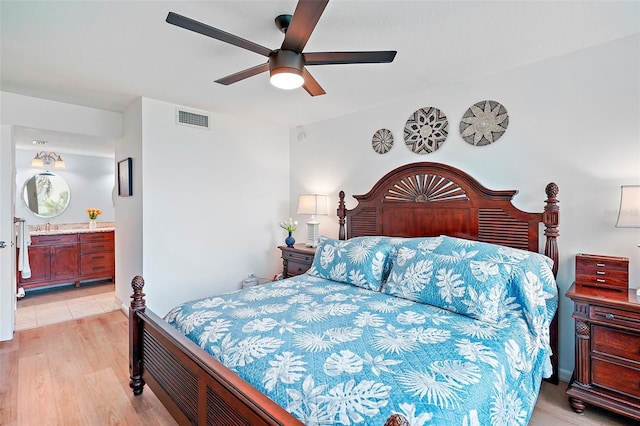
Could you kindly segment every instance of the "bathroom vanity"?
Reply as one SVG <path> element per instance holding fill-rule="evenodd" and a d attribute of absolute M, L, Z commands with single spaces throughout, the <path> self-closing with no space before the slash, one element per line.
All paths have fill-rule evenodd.
<path fill-rule="evenodd" d="M 17 274 L 17 285 L 27 290 L 56 284 L 73 283 L 78 287 L 82 281 L 98 279 L 115 279 L 114 244 L 114 227 L 91 229 L 67 229 L 51 231 L 31 232 L 31 243 L 28 247 L 29 263 L 31 270 L 31 277 L 25 280 L 18 270 Z"/>

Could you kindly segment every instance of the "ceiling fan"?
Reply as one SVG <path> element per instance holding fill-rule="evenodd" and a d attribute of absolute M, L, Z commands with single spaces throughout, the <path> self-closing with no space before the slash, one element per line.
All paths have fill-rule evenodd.
<path fill-rule="evenodd" d="M 213 27 L 170 11 L 165 22 L 254 52 L 269 58 L 266 63 L 249 68 L 216 80 L 220 84 L 229 85 L 266 71 L 270 71 L 270 81 L 274 86 L 284 89 L 293 89 L 301 86 L 312 96 L 318 96 L 326 93 L 305 67 L 315 65 L 377 63 L 389 63 L 393 61 L 397 52 L 393 51 L 316 52 L 302 53 L 308 41 L 329 0 L 299 0 L 293 15 L 280 15 L 275 18 L 276 25 L 285 35 L 281 48 L 273 50 Z"/>

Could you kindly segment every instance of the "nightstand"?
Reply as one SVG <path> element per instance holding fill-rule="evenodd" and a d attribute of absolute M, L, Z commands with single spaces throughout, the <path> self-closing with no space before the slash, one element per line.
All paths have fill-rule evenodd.
<path fill-rule="evenodd" d="M 292 247 L 284 246 L 277 247 L 282 251 L 283 267 L 283 278 L 287 278 L 305 273 L 310 268 L 312 264 L 316 249 L 311 247 L 306 247 L 304 243 L 300 244 L 296 244 Z"/>
<path fill-rule="evenodd" d="M 640 421 L 640 303 L 635 289 L 629 289 L 624 293 L 607 289 L 587 287 L 577 288 L 574 283 L 566 294 L 574 303 L 575 335 L 576 342 L 574 374 L 566 391 L 572 408 L 578 413 L 584 412 L 587 402 Z"/>

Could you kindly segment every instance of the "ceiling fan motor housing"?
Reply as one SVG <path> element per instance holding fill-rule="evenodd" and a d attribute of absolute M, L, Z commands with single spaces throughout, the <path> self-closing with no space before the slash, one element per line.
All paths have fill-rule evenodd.
<path fill-rule="evenodd" d="M 271 76 L 281 73 L 293 73 L 302 76 L 305 63 L 304 55 L 290 50 L 285 50 L 279 49 L 272 52 L 269 56 L 269 68 Z"/>

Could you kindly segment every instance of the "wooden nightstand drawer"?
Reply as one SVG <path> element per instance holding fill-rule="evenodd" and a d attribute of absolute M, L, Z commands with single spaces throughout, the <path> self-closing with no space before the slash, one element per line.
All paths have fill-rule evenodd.
<path fill-rule="evenodd" d="M 592 306 L 590 312 L 590 320 L 601 322 L 606 324 L 615 325 L 626 327 L 630 327 L 639 331 L 640 331 L 640 313 L 615 309 L 601 306 Z"/>
<path fill-rule="evenodd" d="M 286 274 L 288 277 L 295 276 L 305 273 L 310 267 L 308 263 L 301 263 L 292 261 L 288 261 L 287 264 L 286 270 Z"/>
<path fill-rule="evenodd" d="M 283 278 L 287 278 L 305 273 L 312 265 L 315 253 L 315 248 L 307 247 L 303 244 L 297 244 L 293 246 L 295 247 L 281 246 L 278 248 L 282 251 L 283 267 Z"/>
<path fill-rule="evenodd" d="M 628 269 L 629 259 L 624 257 L 605 256 L 601 255 L 583 254 L 578 254 L 576 257 L 576 283 L 577 287 L 586 286 L 615 289 L 626 292 L 628 287 Z"/>
<path fill-rule="evenodd" d="M 609 362 L 596 358 L 592 358 L 592 381 L 593 385 L 598 386 L 631 396 L 636 398 L 640 398 L 640 370 Z"/>
<path fill-rule="evenodd" d="M 594 325 L 592 328 L 592 352 L 613 356 L 638 362 L 638 366 L 640 369 L 640 335 L 619 330 L 603 326 Z"/>
<path fill-rule="evenodd" d="M 314 256 L 313 254 L 300 252 L 290 251 L 285 251 L 283 254 L 283 259 L 287 259 L 290 262 L 300 262 L 306 264 L 311 264 L 313 260 Z"/>

